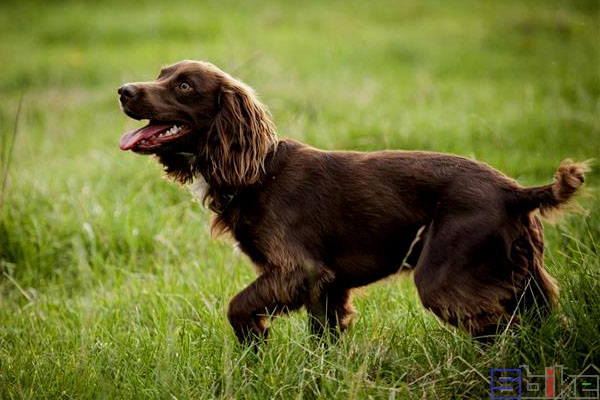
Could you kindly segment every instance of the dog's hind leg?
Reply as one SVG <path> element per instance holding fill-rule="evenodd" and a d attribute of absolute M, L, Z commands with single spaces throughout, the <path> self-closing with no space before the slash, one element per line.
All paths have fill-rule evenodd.
<path fill-rule="evenodd" d="M 526 282 L 521 291 L 517 292 L 506 304 L 507 310 L 511 313 L 518 311 L 524 311 L 534 308 L 538 311 L 532 316 L 542 316 L 549 313 L 549 311 L 557 305 L 558 297 L 558 287 L 554 280 L 544 267 L 544 248 L 543 227 L 539 218 L 533 212 L 526 215 L 522 216 L 523 227 L 525 228 L 521 236 L 513 241 L 510 253 L 510 258 L 514 263 L 528 265 L 528 274 Z"/>
<path fill-rule="evenodd" d="M 453 212 L 447 209 L 436 214 L 426 236 L 423 250 L 415 271 L 415 282 L 423 305 L 434 313 L 441 319 L 455 326 L 460 326 L 475 335 L 488 334 L 495 331 L 499 323 L 518 322 L 507 308 L 506 303 L 522 290 L 526 282 L 526 277 L 531 273 L 532 265 L 526 262 L 514 262 L 510 257 L 512 243 L 524 230 L 517 220 L 513 225 L 506 224 L 505 215 L 496 214 L 488 209 Z"/>

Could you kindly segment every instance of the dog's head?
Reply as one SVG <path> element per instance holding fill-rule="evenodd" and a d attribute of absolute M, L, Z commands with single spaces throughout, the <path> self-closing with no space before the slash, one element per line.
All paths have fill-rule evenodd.
<path fill-rule="evenodd" d="M 181 61 L 173 65 L 163 68 L 155 81 L 128 83 L 117 89 L 122 110 L 130 117 L 139 120 L 149 120 L 145 126 L 125 133 L 120 139 L 120 149 L 145 154 L 156 154 L 171 176 L 182 182 L 190 180 L 195 172 L 201 172 L 209 182 L 232 187 L 246 185 L 257 180 L 266 154 L 276 141 L 275 131 L 265 109 L 249 87 L 209 63 L 197 61 Z"/>

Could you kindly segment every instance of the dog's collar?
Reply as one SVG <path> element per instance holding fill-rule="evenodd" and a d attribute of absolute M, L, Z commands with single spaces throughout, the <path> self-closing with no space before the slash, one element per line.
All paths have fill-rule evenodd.
<path fill-rule="evenodd" d="M 222 215 L 240 193 L 239 191 L 232 193 L 223 192 L 219 191 L 218 195 L 213 197 L 212 198 L 208 205 L 209 209 L 218 215 Z M 266 175 L 268 174 L 268 170 L 272 168 L 268 167 L 275 162 L 275 155 L 278 150 L 278 145 L 275 145 L 266 157 L 264 169 Z"/>
<path fill-rule="evenodd" d="M 209 185 L 202 175 L 198 174 L 193 177 L 193 178 L 187 185 L 188 188 L 193 197 L 200 203 L 205 204 L 205 200 L 208 200 L 207 208 L 219 215 L 224 213 L 227 208 L 232 202 L 236 196 L 236 194 L 228 191 L 222 192 L 223 191 L 218 191 L 215 196 L 207 196 L 210 191 Z"/>
<path fill-rule="evenodd" d="M 210 210 L 219 215 L 222 215 L 231 203 L 236 196 L 233 194 L 220 194 L 217 198 L 213 198 L 210 202 L 208 206 Z"/>

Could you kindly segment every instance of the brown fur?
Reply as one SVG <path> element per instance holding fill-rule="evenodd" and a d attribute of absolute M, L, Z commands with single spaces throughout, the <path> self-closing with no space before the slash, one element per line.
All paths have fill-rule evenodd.
<path fill-rule="evenodd" d="M 312 332 L 319 333 L 325 328 L 344 331 L 354 314 L 350 303 L 351 290 L 396 273 L 400 267 L 414 270 L 414 279 L 423 305 L 445 321 L 477 335 L 493 332 L 501 321 L 517 321 L 515 311 L 536 305 L 544 311 L 556 305 L 558 288 L 543 266 L 543 229 L 535 210 L 547 213 L 568 202 L 583 182 L 584 164 L 563 161 L 552 184 L 528 189 L 485 164 L 454 155 L 412 151 L 383 151 L 368 153 L 346 151 L 324 152 L 292 140 L 278 140 L 268 114 L 251 89 L 209 63 L 184 61 L 164 69 L 155 82 L 136 84 L 136 96 L 122 105 L 129 115 L 163 121 L 180 121 L 193 127 L 193 133 L 154 152 L 172 179 L 184 183 L 201 176 L 209 184 L 205 200 L 216 214 L 213 228 L 218 232 L 230 232 L 258 269 L 259 277 L 231 300 L 228 317 L 239 339 L 267 335 L 266 315 L 275 315 L 306 307 L 311 317 Z M 182 97 L 169 88 L 184 78 L 194 84 L 194 97 Z"/>

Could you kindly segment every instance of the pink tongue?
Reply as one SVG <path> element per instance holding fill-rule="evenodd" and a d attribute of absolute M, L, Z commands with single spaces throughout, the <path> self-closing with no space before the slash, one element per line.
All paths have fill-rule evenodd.
<path fill-rule="evenodd" d="M 121 150 L 129 150 L 135 146 L 139 142 L 144 139 L 147 139 L 164 130 L 166 130 L 172 127 L 172 125 L 156 124 L 150 124 L 149 124 L 141 128 L 127 132 L 123 134 L 120 140 L 120 146 Z"/>

